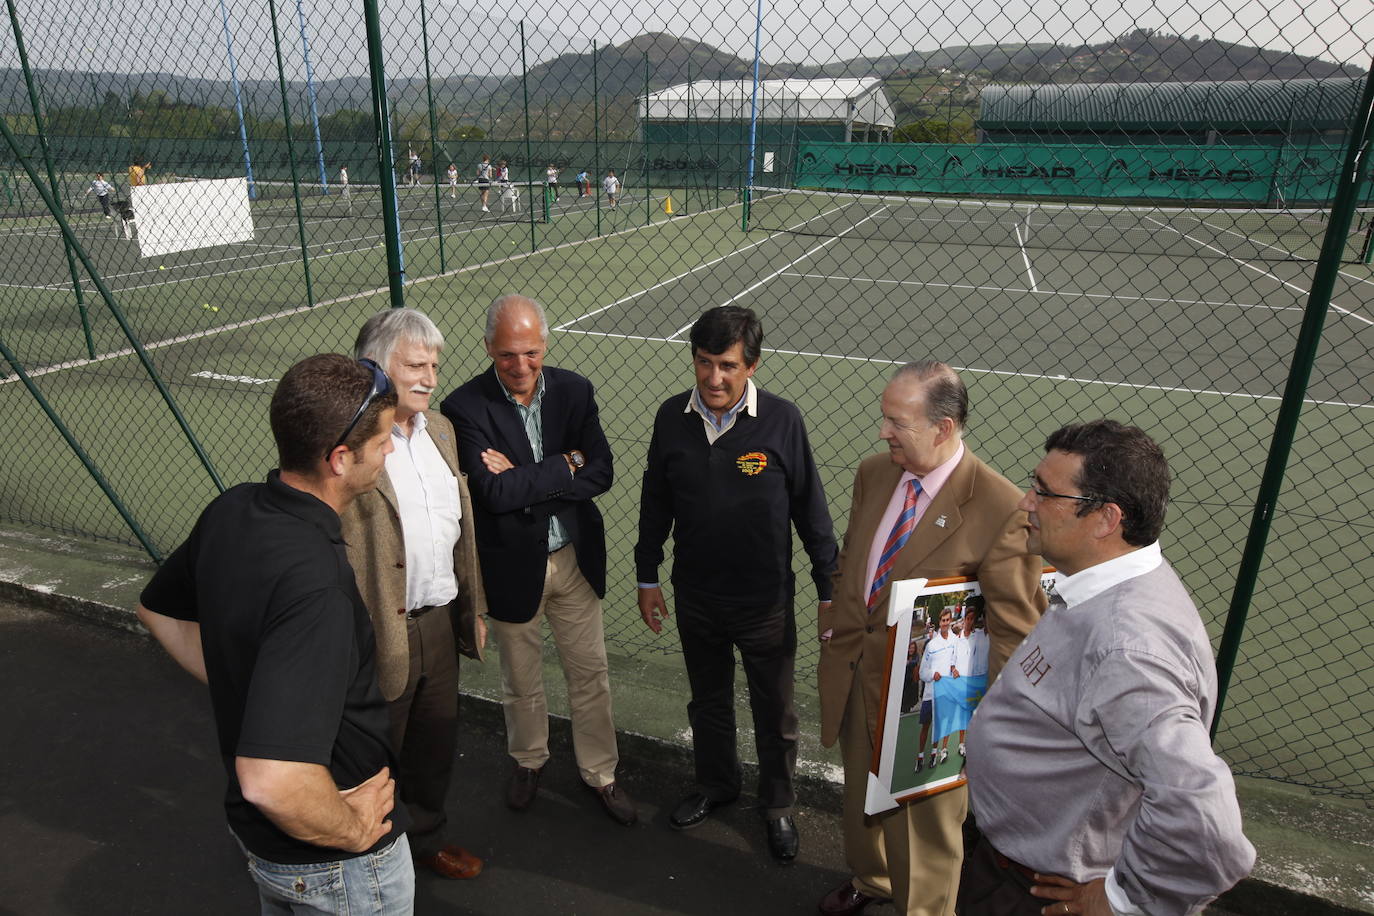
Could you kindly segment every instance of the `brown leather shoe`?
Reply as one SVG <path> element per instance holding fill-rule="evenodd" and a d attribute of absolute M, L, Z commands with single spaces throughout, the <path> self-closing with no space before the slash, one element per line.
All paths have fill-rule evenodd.
<path fill-rule="evenodd" d="M 869 903 L 879 902 L 881 898 L 872 897 L 857 890 L 850 880 L 830 892 L 819 901 L 818 910 L 821 916 L 856 916 L 863 911 Z"/>
<path fill-rule="evenodd" d="M 542 769 L 532 769 L 515 764 L 507 786 L 506 801 L 509 808 L 516 811 L 525 811 L 530 807 L 536 796 Z"/>
<path fill-rule="evenodd" d="M 464 849 L 456 846 L 448 846 L 433 855 L 416 857 L 416 864 L 424 867 L 447 879 L 475 879 L 481 872 L 484 864 L 482 860 Z"/>
<path fill-rule="evenodd" d="M 626 826 L 631 826 L 637 822 L 637 810 L 633 801 L 617 782 L 613 782 L 605 786 L 596 787 L 583 783 L 597 795 L 608 815 L 619 824 Z"/>

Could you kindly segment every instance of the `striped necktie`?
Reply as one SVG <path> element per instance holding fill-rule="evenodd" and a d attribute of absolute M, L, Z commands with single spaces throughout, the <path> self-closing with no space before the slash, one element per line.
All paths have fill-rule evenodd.
<path fill-rule="evenodd" d="M 872 612 L 879 593 L 889 581 L 896 556 L 909 538 L 915 526 L 917 498 L 921 488 L 920 482 L 913 478 L 908 481 L 908 486 L 901 511 L 888 536 L 875 571 L 873 580 L 867 600 L 868 611 Z"/>

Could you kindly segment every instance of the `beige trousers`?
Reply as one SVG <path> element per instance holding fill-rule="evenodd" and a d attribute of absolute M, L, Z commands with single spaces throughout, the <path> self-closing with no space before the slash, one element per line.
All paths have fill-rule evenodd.
<path fill-rule="evenodd" d="M 861 671 L 855 672 L 839 735 L 845 776 L 843 819 L 845 853 L 855 888 L 869 896 L 892 899 L 896 912 L 910 916 L 953 916 L 962 859 L 962 825 L 967 812 L 967 790 L 965 786 L 908 803 L 874 816 L 864 815 L 864 802 L 873 749 L 861 686 Z"/>
<path fill-rule="evenodd" d="M 547 702 L 543 681 L 543 620 L 548 619 L 567 684 L 575 756 L 583 781 L 596 788 L 614 782 L 618 759 L 600 600 L 579 571 L 574 548 L 570 545 L 549 554 L 543 596 L 534 617 L 526 623 L 509 623 L 488 619 L 499 648 L 508 751 L 519 765 L 537 770 L 549 759 Z"/>

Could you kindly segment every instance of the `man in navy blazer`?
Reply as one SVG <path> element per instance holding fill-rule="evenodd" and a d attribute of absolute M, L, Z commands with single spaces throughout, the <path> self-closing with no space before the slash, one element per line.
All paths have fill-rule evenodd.
<path fill-rule="evenodd" d="M 484 340 L 493 366 L 448 395 L 440 409 L 457 429 L 460 467 L 470 476 L 478 557 L 487 594 L 491 630 L 499 646 L 508 750 L 514 761 L 505 801 L 514 810 L 525 811 L 535 800 L 542 768 L 549 758 L 547 706 L 542 675 L 542 619 L 547 618 L 566 674 L 576 759 L 582 778 L 614 820 L 627 826 L 637 820 L 635 805 L 615 780 L 618 754 L 612 714 L 601 602 L 605 592 L 606 559 L 603 520 L 592 500 L 611 486 L 614 466 L 590 382 L 574 372 L 543 366 L 549 328 L 541 306 L 528 297 L 506 294 L 489 307 Z"/>

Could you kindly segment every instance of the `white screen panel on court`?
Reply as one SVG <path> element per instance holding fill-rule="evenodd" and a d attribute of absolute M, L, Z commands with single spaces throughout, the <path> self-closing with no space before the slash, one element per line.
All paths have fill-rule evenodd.
<path fill-rule="evenodd" d="M 131 203 L 135 217 L 141 256 L 146 257 L 252 240 L 254 235 L 246 178 L 218 179 L 138 186 L 131 189 Z"/>

